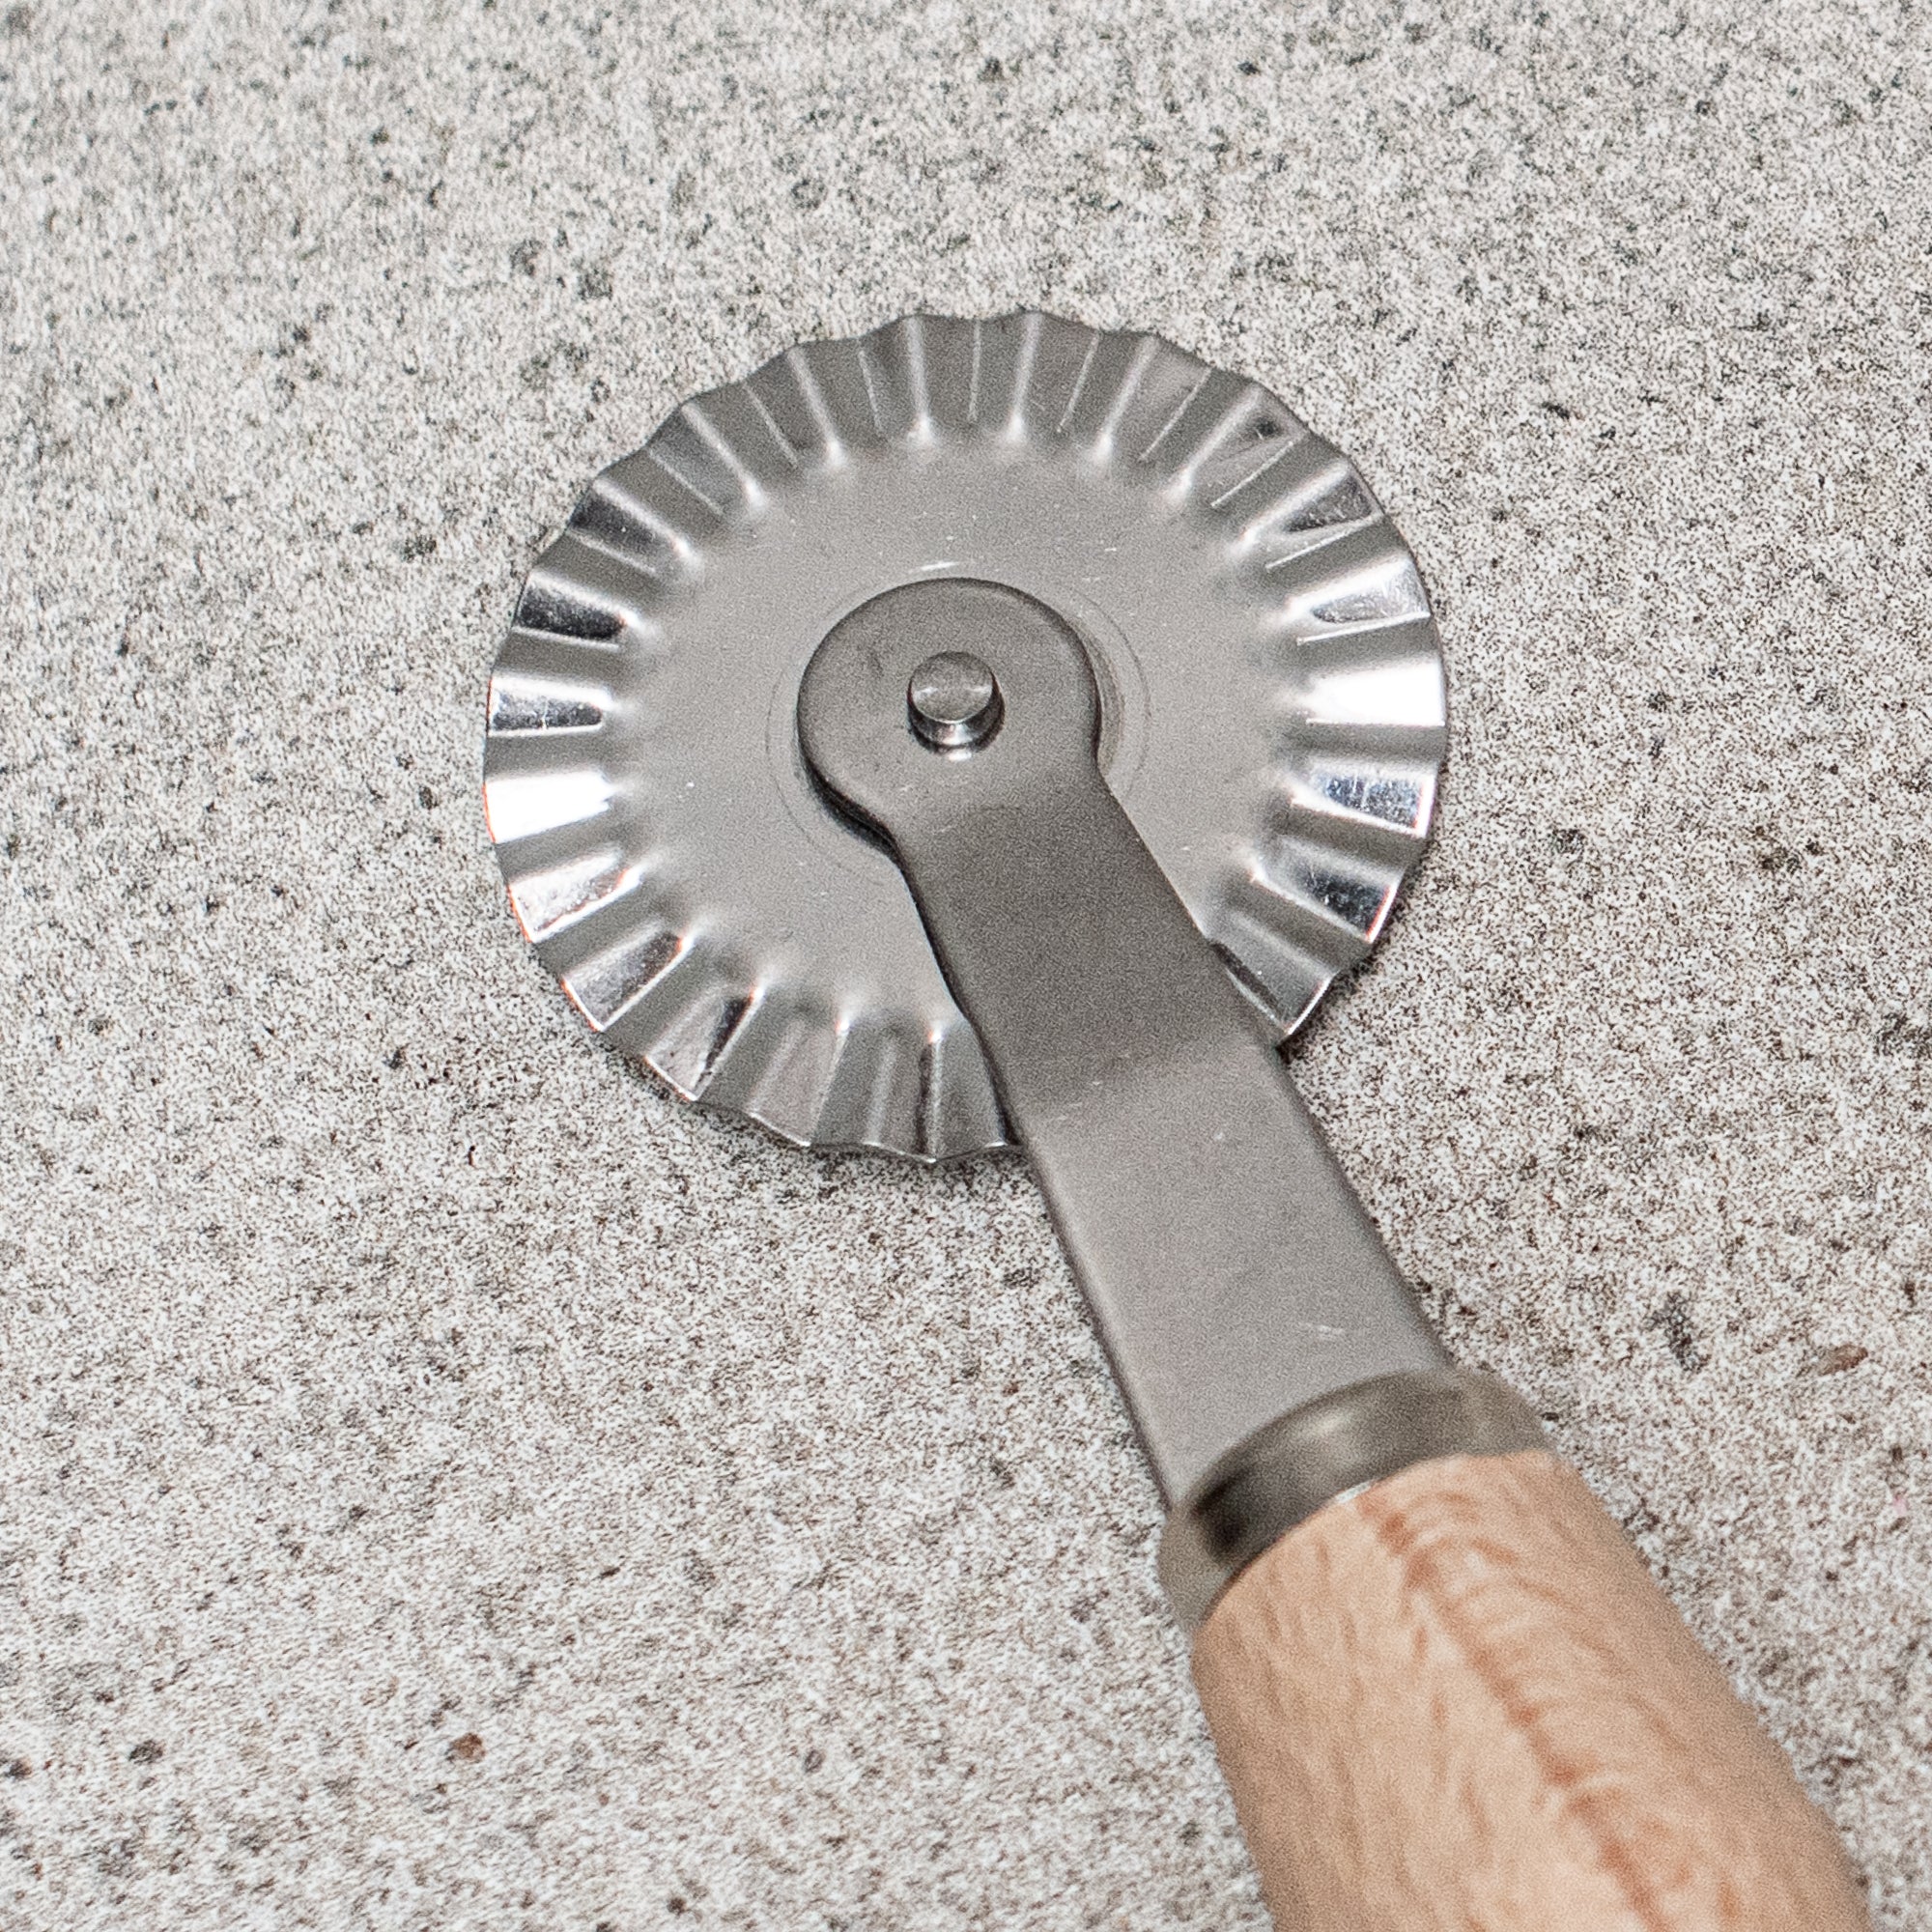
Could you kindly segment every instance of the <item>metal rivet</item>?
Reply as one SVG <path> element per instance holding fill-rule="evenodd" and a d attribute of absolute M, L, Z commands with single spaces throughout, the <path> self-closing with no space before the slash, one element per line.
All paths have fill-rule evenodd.
<path fill-rule="evenodd" d="M 913 671 L 907 689 L 908 714 L 915 732 L 928 745 L 944 751 L 968 750 L 986 743 L 999 727 L 1004 704 L 996 678 L 984 662 L 970 653 L 948 651 L 926 658 Z"/>

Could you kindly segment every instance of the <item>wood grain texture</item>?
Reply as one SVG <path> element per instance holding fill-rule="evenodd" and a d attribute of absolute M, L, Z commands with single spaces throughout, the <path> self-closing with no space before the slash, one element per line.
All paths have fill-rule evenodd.
<path fill-rule="evenodd" d="M 1579 1477 L 1551 1455 L 1535 1453 L 1426 1462 L 1316 1515 L 1248 1567 L 1215 1607 L 1195 1640 L 1194 1674 L 1270 1906 L 1283 1932 L 1862 1932 L 1868 1920 L 1833 1832 Z"/>

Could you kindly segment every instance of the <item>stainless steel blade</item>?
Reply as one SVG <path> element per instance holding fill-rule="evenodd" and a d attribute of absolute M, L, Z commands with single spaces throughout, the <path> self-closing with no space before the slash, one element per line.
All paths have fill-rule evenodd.
<path fill-rule="evenodd" d="M 598 476 L 533 566 L 491 680 L 485 798 L 515 916 L 591 1029 L 692 1099 L 753 1119 L 800 1144 L 866 1146 L 937 1160 L 1009 1139 L 978 1038 L 947 988 L 898 868 L 825 803 L 806 772 L 793 726 L 799 680 L 817 643 L 841 616 L 894 584 L 968 576 L 1013 583 L 1077 633 L 1100 692 L 1100 764 L 1140 836 L 1276 1038 L 1369 951 L 1430 828 L 1445 734 L 1443 681 L 1426 592 L 1406 548 L 1353 466 L 1265 389 L 1154 338 L 1024 313 L 982 321 L 909 316 L 855 340 L 806 344 L 678 409 L 640 448 Z"/>

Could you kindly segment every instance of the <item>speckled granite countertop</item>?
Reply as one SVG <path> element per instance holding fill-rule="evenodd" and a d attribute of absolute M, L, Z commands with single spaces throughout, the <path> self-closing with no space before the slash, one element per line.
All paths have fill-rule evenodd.
<path fill-rule="evenodd" d="M 1358 459 L 1412 541 L 1440 604 L 1456 724 L 1439 840 L 1373 972 L 1335 998 L 1297 1049 L 1303 1087 L 1460 1354 L 1528 1390 L 1843 1829 L 1886 1932 L 1932 1919 L 1932 705 L 1927 164 L 1932 29 L 1903 7 L 1632 5 L 1615 24 L 1511 8 L 904 7 L 33 4 L 0 19 L 0 1915 L 11 1927 L 1146 1927 L 1264 1923 L 1151 1567 L 1156 1506 L 1022 1165 L 997 1158 L 943 1174 L 804 1154 L 688 1112 L 587 1042 L 508 918 L 477 802 L 481 685 L 524 570 L 579 488 L 676 402 L 808 334 L 857 330 L 916 305 L 982 315 L 1023 303 L 1156 330 L 1272 385 Z"/>

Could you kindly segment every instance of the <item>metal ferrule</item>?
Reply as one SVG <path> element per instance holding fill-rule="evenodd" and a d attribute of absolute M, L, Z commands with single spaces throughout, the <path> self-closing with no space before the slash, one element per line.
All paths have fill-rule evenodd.
<path fill-rule="evenodd" d="M 1246 1566 L 1313 1514 L 1417 1463 L 1448 1456 L 1507 1454 L 1548 1447 L 1539 1418 L 1508 1385 L 1486 1375 L 1447 1367 L 1376 1377 L 1307 1403 L 1264 1427 L 1224 1456 L 1168 1516 L 1158 1553 L 1159 1576 L 1183 1628 L 1195 1632 Z"/>

